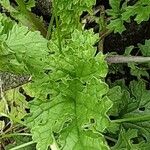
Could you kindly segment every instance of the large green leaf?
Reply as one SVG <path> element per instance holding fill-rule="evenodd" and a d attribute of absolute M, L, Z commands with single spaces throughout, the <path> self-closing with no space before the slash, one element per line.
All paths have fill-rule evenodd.
<path fill-rule="evenodd" d="M 4 33 L 4 29 L 2 30 L 2 34 L 1 37 L 3 37 L 1 42 L 0 49 L 0 70 L 7 71 L 9 71 L 17 73 L 24 73 L 37 74 L 41 74 L 39 73 L 43 71 L 45 65 L 47 54 L 48 56 L 47 40 L 42 37 L 39 32 L 33 32 L 29 31 L 27 27 L 21 26 L 14 24 L 14 26 L 9 31 L 9 27 Z M 4 23 L 4 27 L 5 29 L 5 25 L 7 26 L 7 24 L 5 24 Z"/>
<path fill-rule="evenodd" d="M 70 149 L 79 149 L 90 148 L 91 144 L 86 142 L 86 139 L 92 140 L 97 139 L 93 144 L 92 147 L 96 149 L 98 148 L 107 147 L 103 141 L 102 135 L 97 132 L 98 131 L 103 132 L 106 127 L 107 127 L 109 122 L 107 116 L 106 118 L 106 113 L 111 106 L 111 102 L 107 97 L 103 97 L 104 94 L 107 93 L 107 86 L 102 82 L 98 80 L 93 78 L 88 84 L 88 86 L 84 86 L 78 79 L 66 81 L 68 82 L 64 85 L 59 87 L 61 93 L 56 97 L 49 101 L 41 101 L 36 99 L 31 104 L 31 112 L 33 112 L 32 116 L 28 118 L 28 123 L 31 128 L 32 126 L 33 139 L 38 142 L 37 147 L 39 149 L 46 149 L 52 143 L 53 137 L 53 132 L 58 133 L 62 130 L 62 134 L 59 135 L 61 139 L 59 143 L 63 142 L 64 149 L 67 149 L 68 144 Z M 89 129 L 91 132 L 87 133 Z M 67 143 L 71 141 L 71 143 Z"/>
<path fill-rule="evenodd" d="M 118 112 L 119 115 L 117 117 L 121 119 L 122 119 L 122 125 L 124 125 L 119 127 L 124 127 L 123 128 L 122 132 L 120 129 L 119 139 L 117 143 L 114 147 L 114 149 L 124 149 L 128 147 L 131 149 L 135 149 L 138 147 L 140 147 L 142 149 L 149 146 L 150 136 L 150 114 L 149 116 L 150 110 L 150 94 L 149 90 L 146 89 L 146 85 L 143 80 L 140 80 L 136 81 L 131 81 L 130 84 L 129 88 L 122 88 L 124 94 L 122 96 L 119 101 L 115 104 L 116 108 L 116 110 L 120 110 Z M 111 130 L 115 130 L 114 134 L 115 133 L 119 131 L 119 128 L 117 124 L 112 122 L 111 126 L 109 128 L 109 132 L 111 132 Z M 137 131 L 135 132 L 133 132 L 134 134 L 132 138 L 134 139 L 130 140 L 131 139 L 130 135 L 132 136 L 132 131 L 124 131 L 126 130 L 130 130 L 133 129 Z M 122 101 L 123 106 L 119 107 L 121 106 L 119 105 Z"/>
<path fill-rule="evenodd" d="M 54 51 L 50 58 L 49 67 L 51 70 L 48 76 L 45 81 L 42 79 L 38 82 L 43 84 L 45 88 L 41 89 L 45 94 L 40 97 L 35 99 L 30 105 L 31 111 L 31 115 L 27 119 L 27 123 L 30 128 L 33 135 L 33 139 L 37 142 L 37 150 L 46 150 L 54 141 L 55 138 L 57 144 L 65 150 L 70 149 L 74 150 L 87 149 L 109 149 L 102 134 L 101 133 L 106 129 L 109 124 L 109 120 L 106 114 L 110 108 L 112 104 L 108 97 L 105 95 L 108 91 L 108 86 L 100 79 L 106 76 L 107 70 L 107 66 L 104 59 L 104 55 L 100 54 L 95 57 L 96 50 L 92 46 L 98 38 L 95 36 L 90 36 L 94 33 L 90 31 L 83 32 L 75 30 L 73 34 L 71 39 L 67 39 L 64 45 L 62 45 L 63 54 L 60 54 L 57 46 L 55 42 L 50 42 L 50 49 Z M 37 86 L 33 86 L 34 82 L 31 89 L 37 91 Z M 50 95 L 50 99 L 46 99 L 46 93 Z M 43 86 L 39 84 L 39 89 Z M 84 42 L 87 45 L 83 45 Z"/>

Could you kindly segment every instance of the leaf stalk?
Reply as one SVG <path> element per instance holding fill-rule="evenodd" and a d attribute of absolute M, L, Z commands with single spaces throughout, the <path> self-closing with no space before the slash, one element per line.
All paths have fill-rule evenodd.
<path fill-rule="evenodd" d="M 136 118 L 136 116 L 128 118 L 119 119 L 115 120 L 112 120 L 113 123 L 117 123 L 130 122 L 139 122 L 146 121 L 150 121 L 150 115 L 143 115 L 141 116 L 137 116 Z"/>

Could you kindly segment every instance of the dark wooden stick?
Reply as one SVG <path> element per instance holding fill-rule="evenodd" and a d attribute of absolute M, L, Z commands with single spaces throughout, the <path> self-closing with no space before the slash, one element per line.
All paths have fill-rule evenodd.
<path fill-rule="evenodd" d="M 111 64 L 114 63 L 125 63 L 134 62 L 141 63 L 150 62 L 150 57 L 136 56 L 126 56 L 118 55 L 114 55 L 112 56 L 108 56 L 106 57 L 106 61 Z"/>

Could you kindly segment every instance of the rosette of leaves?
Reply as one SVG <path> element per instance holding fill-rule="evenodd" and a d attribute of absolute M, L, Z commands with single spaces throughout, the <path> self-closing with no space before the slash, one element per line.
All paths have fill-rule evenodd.
<path fill-rule="evenodd" d="M 5 23 L 2 21 L 5 17 L 1 16 L 1 22 L 2 26 L 0 32 L 1 39 L 0 44 L 0 70 L 19 73 L 30 74 L 33 76 L 31 86 L 28 88 L 35 98 L 30 104 L 30 115 L 25 120 L 28 127 L 31 128 L 31 132 L 33 136 L 33 140 L 37 143 L 37 150 L 46 150 L 53 143 L 58 147 L 65 150 L 75 149 L 73 150 L 86 149 L 109 149 L 102 133 L 106 129 L 109 124 L 109 120 L 107 114 L 108 111 L 112 105 L 112 103 L 106 95 L 108 91 L 108 86 L 103 80 L 107 73 L 107 64 L 105 61 L 105 56 L 100 53 L 95 56 L 96 50 L 93 46 L 98 39 L 98 36 L 91 31 L 84 31 L 74 30 L 70 38 L 62 39 L 61 40 L 57 39 L 59 33 L 53 33 L 52 41 L 48 41 L 40 35 L 38 31 L 31 32 L 29 29 L 21 25 L 10 22 L 10 27 L 8 28 L 5 26 L 9 25 L 9 22 Z"/>

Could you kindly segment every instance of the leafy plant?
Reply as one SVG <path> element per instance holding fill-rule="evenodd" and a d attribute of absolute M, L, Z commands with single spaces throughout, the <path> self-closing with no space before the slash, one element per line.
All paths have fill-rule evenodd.
<path fill-rule="evenodd" d="M 136 149 L 149 148 L 149 122 L 150 118 L 149 111 L 149 89 L 147 89 L 145 80 L 141 76 L 149 77 L 148 70 L 144 70 L 138 66 L 137 62 L 146 62 L 149 58 L 142 57 L 137 57 L 136 60 L 129 56 L 133 48 L 133 46 L 127 48 L 125 54 L 128 57 L 118 55 L 113 58 L 103 54 L 103 51 L 97 51 L 97 45 L 99 50 L 103 50 L 104 38 L 113 31 L 121 33 L 125 30 L 124 23 L 134 19 L 138 24 L 149 19 L 149 0 L 131 2 L 127 1 L 110 0 L 109 2 L 111 9 L 101 12 L 99 17 L 99 21 L 94 21 L 99 23 L 99 34 L 94 33 L 92 29 L 86 30 L 80 21 L 83 14 L 85 13 L 93 14 L 92 8 L 96 2 L 95 0 L 72 0 L 74 1 L 56 0 L 52 1 L 52 11 L 51 18 L 48 28 L 41 19 L 31 12 L 31 8 L 35 6 L 35 0 L 26 1 L 22 0 L 16 0 L 16 5 L 11 5 L 10 1 L 2 0 L 0 3 L 10 14 L 0 13 L 0 71 L 31 76 L 32 82 L 23 87 L 25 94 L 19 92 L 19 88 L 12 91 L 3 92 L 3 81 L 1 88 L 1 116 L 6 118 L 12 126 L 5 130 L 5 122 L 0 121 L 2 134 L 0 138 L 4 141 L 8 138 L 17 143 L 13 144 L 7 144 L 6 149 L 25 149 L 35 149 L 35 142 L 37 150 L 57 149 L 68 150 L 78 150 L 82 149 L 93 150 L 101 149 L 103 150 Z M 124 79 L 111 81 L 107 75 L 109 73 L 114 73 L 108 66 L 107 62 L 110 63 L 115 62 L 120 63 L 126 62 L 132 73 L 130 74 L 136 78 L 127 84 Z M 146 40 L 144 45 L 138 44 L 139 49 L 143 56 L 149 56 L 148 48 L 150 40 Z M 30 102 L 25 101 L 26 94 L 34 99 Z M 119 66 L 115 71 L 115 74 L 119 69 L 124 73 Z M 23 135 L 27 136 L 24 139 L 20 140 Z M 16 95 L 13 99 L 11 95 Z M 149 66 L 149 62 L 145 65 Z"/>
<path fill-rule="evenodd" d="M 104 143 L 97 143 L 100 139 L 103 141 L 102 135 L 97 132 L 103 132 L 109 122 L 106 113 L 111 106 L 111 102 L 105 95 L 108 90 L 107 85 L 99 78 L 105 76 L 107 67 L 104 61 L 104 57 L 100 54 L 95 57 L 94 58 L 95 50 L 92 46 L 94 43 L 96 38 L 92 34 L 91 32 L 80 32 L 76 30 L 72 35 L 71 39 L 66 41 L 64 47 L 62 47 L 63 51 L 63 55 L 58 51 L 54 51 L 50 59 L 50 65 L 51 73 L 49 73 L 49 82 L 47 85 L 48 89 L 53 89 L 50 91 L 51 99 L 45 102 L 39 98 L 34 100 L 30 105 L 31 111 L 34 114 L 26 120 L 31 128 L 32 126 L 33 137 L 38 143 L 37 147 L 40 149 L 46 149 L 48 145 L 52 143 L 53 136 L 53 132 L 57 134 L 57 139 L 60 143 L 61 146 L 65 149 L 82 149 L 90 147 L 96 149 L 96 147 L 100 147 L 104 149 L 108 149 L 107 148 Z M 52 45 L 49 49 L 54 49 L 53 46 L 58 47 L 55 45 L 49 44 Z M 89 140 L 94 142 L 87 144 L 86 141 Z M 70 145 L 70 140 L 75 141 Z M 103 106 L 102 111 L 98 108 Z M 84 47 L 83 43 L 88 43 Z M 74 137 L 76 139 L 71 139 Z"/>
<path fill-rule="evenodd" d="M 150 1 L 148 0 L 139 0 L 134 2 L 134 5 L 129 4 L 132 3 L 127 1 L 127 0 L 122 3 L 121 1 L 117 0 L 110 0 L 110 7 L 111 5 L 112 9 L 107 10 L 107 13 L 111 18 L 110 22 L 108 26 L 108 27 L 110 30 L 114 30 L 114 32 L 118 32 L 120 33 L 124 31 L 126 29 L 124 25 L 124 22 L 129 22 L 131 21 L 131 17 L 134 17 L 134 20 L 139 24 L 143 21 L 148 21 L 150 16 Z"/>
<path fill-rule="evenodd" d="M 146 90 L 146 86 L 144 82 L 145 81 L 132 81 L 129 86 L 129 89 L 128 87 L 124 87 L 123 82 L 120 82 L 120 86 L 122 83 L 122 90 L 118 91 L 119 94 L 120 92 L 120 100 L 114 101 L 114 107 L 111 111 L 110 109 L 110 114 L 120 119 L 112 121 L 113 122 L 108 129 L 109 134 L 118 134 L 119 131 L 119 138 L 116 144 L 112 149 L 124 149 L 128 147 L 128 149 L 137 149 L 135 148 L 143 149 L 147 147 L 149 147 L 149 123 L 150 117 L 148 111 L 149 113 L 149 90 Z M 123 123 L 119 125 L 115 123 L 120 123 L 118 122 L 122 122 Z M 117 84 L 118 86 L 119 80 Z"/>

